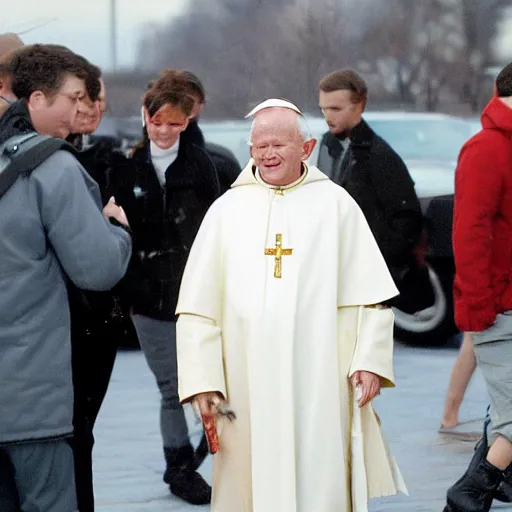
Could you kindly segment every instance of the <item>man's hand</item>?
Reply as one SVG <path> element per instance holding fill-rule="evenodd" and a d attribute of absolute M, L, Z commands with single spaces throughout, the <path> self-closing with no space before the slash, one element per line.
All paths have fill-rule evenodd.
<path fill-rule="evenodd" d="M 112 217 L 125 226 L 130 227 L 125 213 L 122 207 L 119 207 L 116 203 L 114 197 L 111 197 L 109 201 L 103 210 L 103 214 L 107 219 Z"/>
<path fill-rule="evenodd" d="M 200 412 L 202 416 L 216 415 L 217 409 L 221 399 L 217 392 L 204 392 L 206 393 L 201 393 L 195 396 L 194 399 L 196 402 Z"/>
<path fill-rule="evenodd" d="M 230 407 L 227 401 L 223 399 L 219 393 L 215 392 L 206 392 L 196 395 L 194 398 L 200 411 L 201 416 L 218 415 L 226 416 L 231 421 L 237 417 Z"/>
<path fill-rule="evenodd" d="M 365 371 L 356 371 L 352 376 L 350 380 L 353 387 L 355 390 L 359 385 L 361 388 L 361 396 L 358 401 L 358 406 L 361 408 L 371 402 L 376 396 L 380 394 L 380 377 L 373 373 Z"/>

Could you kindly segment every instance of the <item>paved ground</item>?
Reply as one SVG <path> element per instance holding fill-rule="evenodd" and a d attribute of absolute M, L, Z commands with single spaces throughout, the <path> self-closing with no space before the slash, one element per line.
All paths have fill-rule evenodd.
<path fill-rule="evenodd" d="M 387 391 L 379 398 L 376 407 L 381 417 L 388 440 L 401 468 L 410 492 L 410 497 L 400 496 L 374 501 L 370 507 L 370 512 L 442 512 L 446 489 L 462 474 L 471 456 L 473 443 L 455 441 L 439 435 L 437 430 L 451 366 L 456 356 L 456 350 L 427 350 L 396 346 L 396 375 L 398 388 Z M 209 507 L 194 507 L 170 496 L 161 478 L 164 468 L 159 430 L 158 411 L 159 396 L 154 381 L 140 352 L 120 352 L 111 385 L 97 424 L 95 458 L 95 476 L 98 512 L 176 512 L 207 511 Z M 472 383 L 462 410 L 461 420 L 482 419 L 488 399 L 482 379 L 478 373 Z M 207 460 L 202 469 L 205 478 L 210 479 L 211 461 Z M 512 511 L 512 506 L 496 505 L 493 510 Z M 197 427 L 191 414 L 191 429 L 197 433 Z"/>

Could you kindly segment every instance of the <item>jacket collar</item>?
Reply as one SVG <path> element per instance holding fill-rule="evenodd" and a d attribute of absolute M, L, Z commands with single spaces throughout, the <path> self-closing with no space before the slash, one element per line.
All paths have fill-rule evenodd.
<path fill-rule="evenodd" d="M 350 136 L 351 143 L 355 145 L 360 145 L 364 146 L 366 145 L 370 145 L 374 135 L 373 131 L 363 118 L 360 123 L 354 127 L 351 131 Z"/>
<path fill-rule="evenodd" d="M 20 100 L 15 102 L 8 108 L 0 119 L 0 144 L 15 136 L 35 131 L 26 104 L 23 100 Z"/>

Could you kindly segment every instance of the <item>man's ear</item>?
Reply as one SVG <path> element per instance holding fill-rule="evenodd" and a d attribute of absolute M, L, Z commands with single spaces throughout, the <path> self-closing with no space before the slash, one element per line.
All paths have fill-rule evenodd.
<path fill-rule="evenodd" d="M 307 160 L 311 155 L 316 145 L 317 141 L 316 139 L 310 139 L 306 141 L 305 141 L 303 145 L 303 149 L 302 160 Z"/>
<path fill-rule="evenodd" d="M 42 91 L 34 91 L 30 96 L 28 100 L 27 104 L 29 111 L 39 110 L 41 108 L 47 104 L 46 99 L 46 97 Z"/>

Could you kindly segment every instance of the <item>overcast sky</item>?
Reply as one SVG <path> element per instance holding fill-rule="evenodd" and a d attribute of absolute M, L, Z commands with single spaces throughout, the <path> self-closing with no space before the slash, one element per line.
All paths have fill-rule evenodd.
<path fill-rule="evenodd" d="M 110 28 L 110 0 L 0 0 L 3 5 L 0 21 L 0 32 L 22 32 L 47 21 L 47 25 L 20 36 L 25 43 L 55 43 L 65 45 L 105 69 L 111 66 Z M 161 21 L 177 15 L 183 8 L 188 0 L 116 0 L 117 8 L 118 30 L 117 45 L 118 65 L 122 67 L 133 66 L 137 53 L 137 44 L 144 24 Z"/>
<path fill-rule="evenodd" d="M 20 36 L 28 44 L 38 42 L 64 44 L 106 70 L 110 67 L 112 60 L 110 40 L 110 0 L 0 0 L 3 7 L 0 18 L 0 33 L 10 31 L 18 33 L 31 29 L 43 23 L 48 22 L 45 26 L 33 30 Z M 161 22 L 178 15 L 187 5 L 188 0 L 115 0 L 117 5 L 118 21 L 117 54 L 119 67 L 130 67 L 134 65 L 137 54 L 137 46 L 144 25 Z M 498 58 L 503 61 L 512 60 L 512 8 L 503 17 L 503 22 L 499 27 L 499 37 L 495 48 Z"/>

